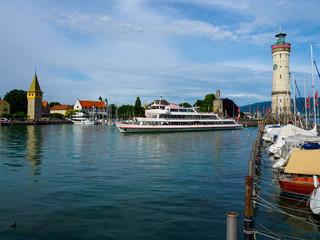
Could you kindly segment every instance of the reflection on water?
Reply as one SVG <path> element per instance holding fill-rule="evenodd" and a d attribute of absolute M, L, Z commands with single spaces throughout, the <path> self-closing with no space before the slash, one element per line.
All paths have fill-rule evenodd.
<path fill-rule="evenodd" d="M 43 142 L 42 137 L 42 132 L 43 128 L 42 127 L 28 126 L 27 129 L 27 147 L 26 149 L 27 155 L 24 157 L 28 160 L 25 162 L 31 166 L 29 174 L 36 175 L 37 175 L 41 174 L 40 167 L 40 166 L 42 162 L 41 157 L 42 159 L 42 146 Z"/>
<path fill-rule="evenodd" d="M 0 191 L 5 194 L 0 200 L 0 235 L 2 239 L 131 239 L 225 239 L 225 214 L 231 210 L 240 212 L 239 219 L 243 218 L 244 200 L 244 177 L 247 173 L 247 162 L 250 155 L 250 147 L 256 135 L 256 129 L 247 129 L 236 131 L 229 131 L 124 135 L 119 133 L 115 126 L 102 126 L 51 125 L 47 126 L 10 127 L 0 128 Z M 18 224 L 17 234 L 8 228 L 16 219 Z M 239 220 L 239 230 L 244 225 Z M 20 167 L 13 167 L 14 163 Z M 31 184 L 38 181 L 40 184 Z"/>
<path fill-rule="evenodd" d="M 25 157 L 25 150 L 27 142 L 27 130 L 26 126 L 18 126 L 13 128 L 11 127 L 0 127 L 0 154 L 2 161 L 1 160 L 0 165 L 4 166 L 13 167 L 12 170 L 13 170 L 17 167 L 22 167 L 25 165 L 24 164 L 21 160 L 21 158 Z"/>
<path fill-rule="evenodd" d="M 145 163 L 149 163 L 150 167 L 159 168 L 168 168 L 170 165 L 175 164 L 192 162 L 194 168 L 197 169 L 203 166 L 211 166 L 214 174 L 222 174 L 223 169 L 225 168 L 226 158 L 230 159 L 230 154 L 235 156 L 235 161 L 238 161 L 240 156 L 240 150 L 243 145 L 243 133 L 239 130 L 234 131 L 193 132 L 150 134 L 121 134 L 118 139 L 123 145 L 133 146 L 126 148 L 126 154 L 133 156 L 140 156 L 138 161 Z M 254 138 L 247 134 L 245 137 L 247 141 L 251 141 Z M 196 158 L 196 163 L 193 162 Z"/>

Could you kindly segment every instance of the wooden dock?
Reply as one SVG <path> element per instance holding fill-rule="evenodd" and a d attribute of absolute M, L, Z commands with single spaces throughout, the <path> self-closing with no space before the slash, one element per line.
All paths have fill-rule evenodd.
<path fill-rule="evenodd" d="M 260 125 L 262 121 L 261 119 L 241 119 L 240 122 L 243 126 L 244 127 L 258 127 L 259 123 Z"/>

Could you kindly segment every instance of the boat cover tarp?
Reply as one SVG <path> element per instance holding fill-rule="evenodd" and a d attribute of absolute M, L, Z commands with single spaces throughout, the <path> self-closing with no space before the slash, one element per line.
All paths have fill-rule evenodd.
<path fill-rule="evenodd" d="M 287 173 L 303 174 L 308 175 L 320 175 L 320 150 L 292 150 L 292 152 L 287 162 L 284 172 Z"/>
<path fill-rule="evenodd" d="M 269 141 L 273 142 L 274 136 L 279 134 L 279 133 L 281 129 L 280 127 L 276 128 L 269 128 L 268 131 L 265 132 L 262 138 L 265 141 Z"/>
<path fill-rule="evenodd" d="M 316 126 L 311 130 L 308 131 L 290 124 L 286 125 L 287 126 L 282 127 L 278 134 L 278 137 L 286 137 L 298 135 L 298 134 L 312 136 L 317 136 L 317 131 Z"/>

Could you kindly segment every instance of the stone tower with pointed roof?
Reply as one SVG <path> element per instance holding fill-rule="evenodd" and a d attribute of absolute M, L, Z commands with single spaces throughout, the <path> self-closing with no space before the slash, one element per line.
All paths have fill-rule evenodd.
<path fill-rule="evenodd" d="M 28 119 L 32 120 L 36 120 L 41 118 L 42 105 L 42 101 L 43 93 L 40 88 L 36 73 L 35 74 L 33 81 L 29 90 L 27 93 L 28 105 Z"/>

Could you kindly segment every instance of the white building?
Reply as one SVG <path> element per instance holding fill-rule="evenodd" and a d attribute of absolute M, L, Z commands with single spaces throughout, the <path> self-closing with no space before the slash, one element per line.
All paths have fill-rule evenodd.
<path fill-rule="evenodd" d="M 75 104 L 74 106 L 74 110 L 79 110 L 84 111 L 91 116 L 96 116 L 100 115 L 105 116 L 107 115 L 107 111 L 108 109 L 106 103 L 102 101 L 101 97 L 100 96 L 99 101 L 94 101 L 80 100 L 78 99 Z"/>
<path fill-rule="evenodd" d="M 291 47 L 291 43 L 286 43 L 285 38 L 286 34 L 280 32 L 280 33 L 275 36 L 277 40 L 276 44 L 271 46 L 273 61 L 273 84 L 272 93 L 271 110 L 271 114 L 276 115 L 287 113 L 290 114 L 291 110 L 290 111 L 291 101 L 290 83 L 289 79 L 290 77 L 289 68 L 289 59 Z"/>

